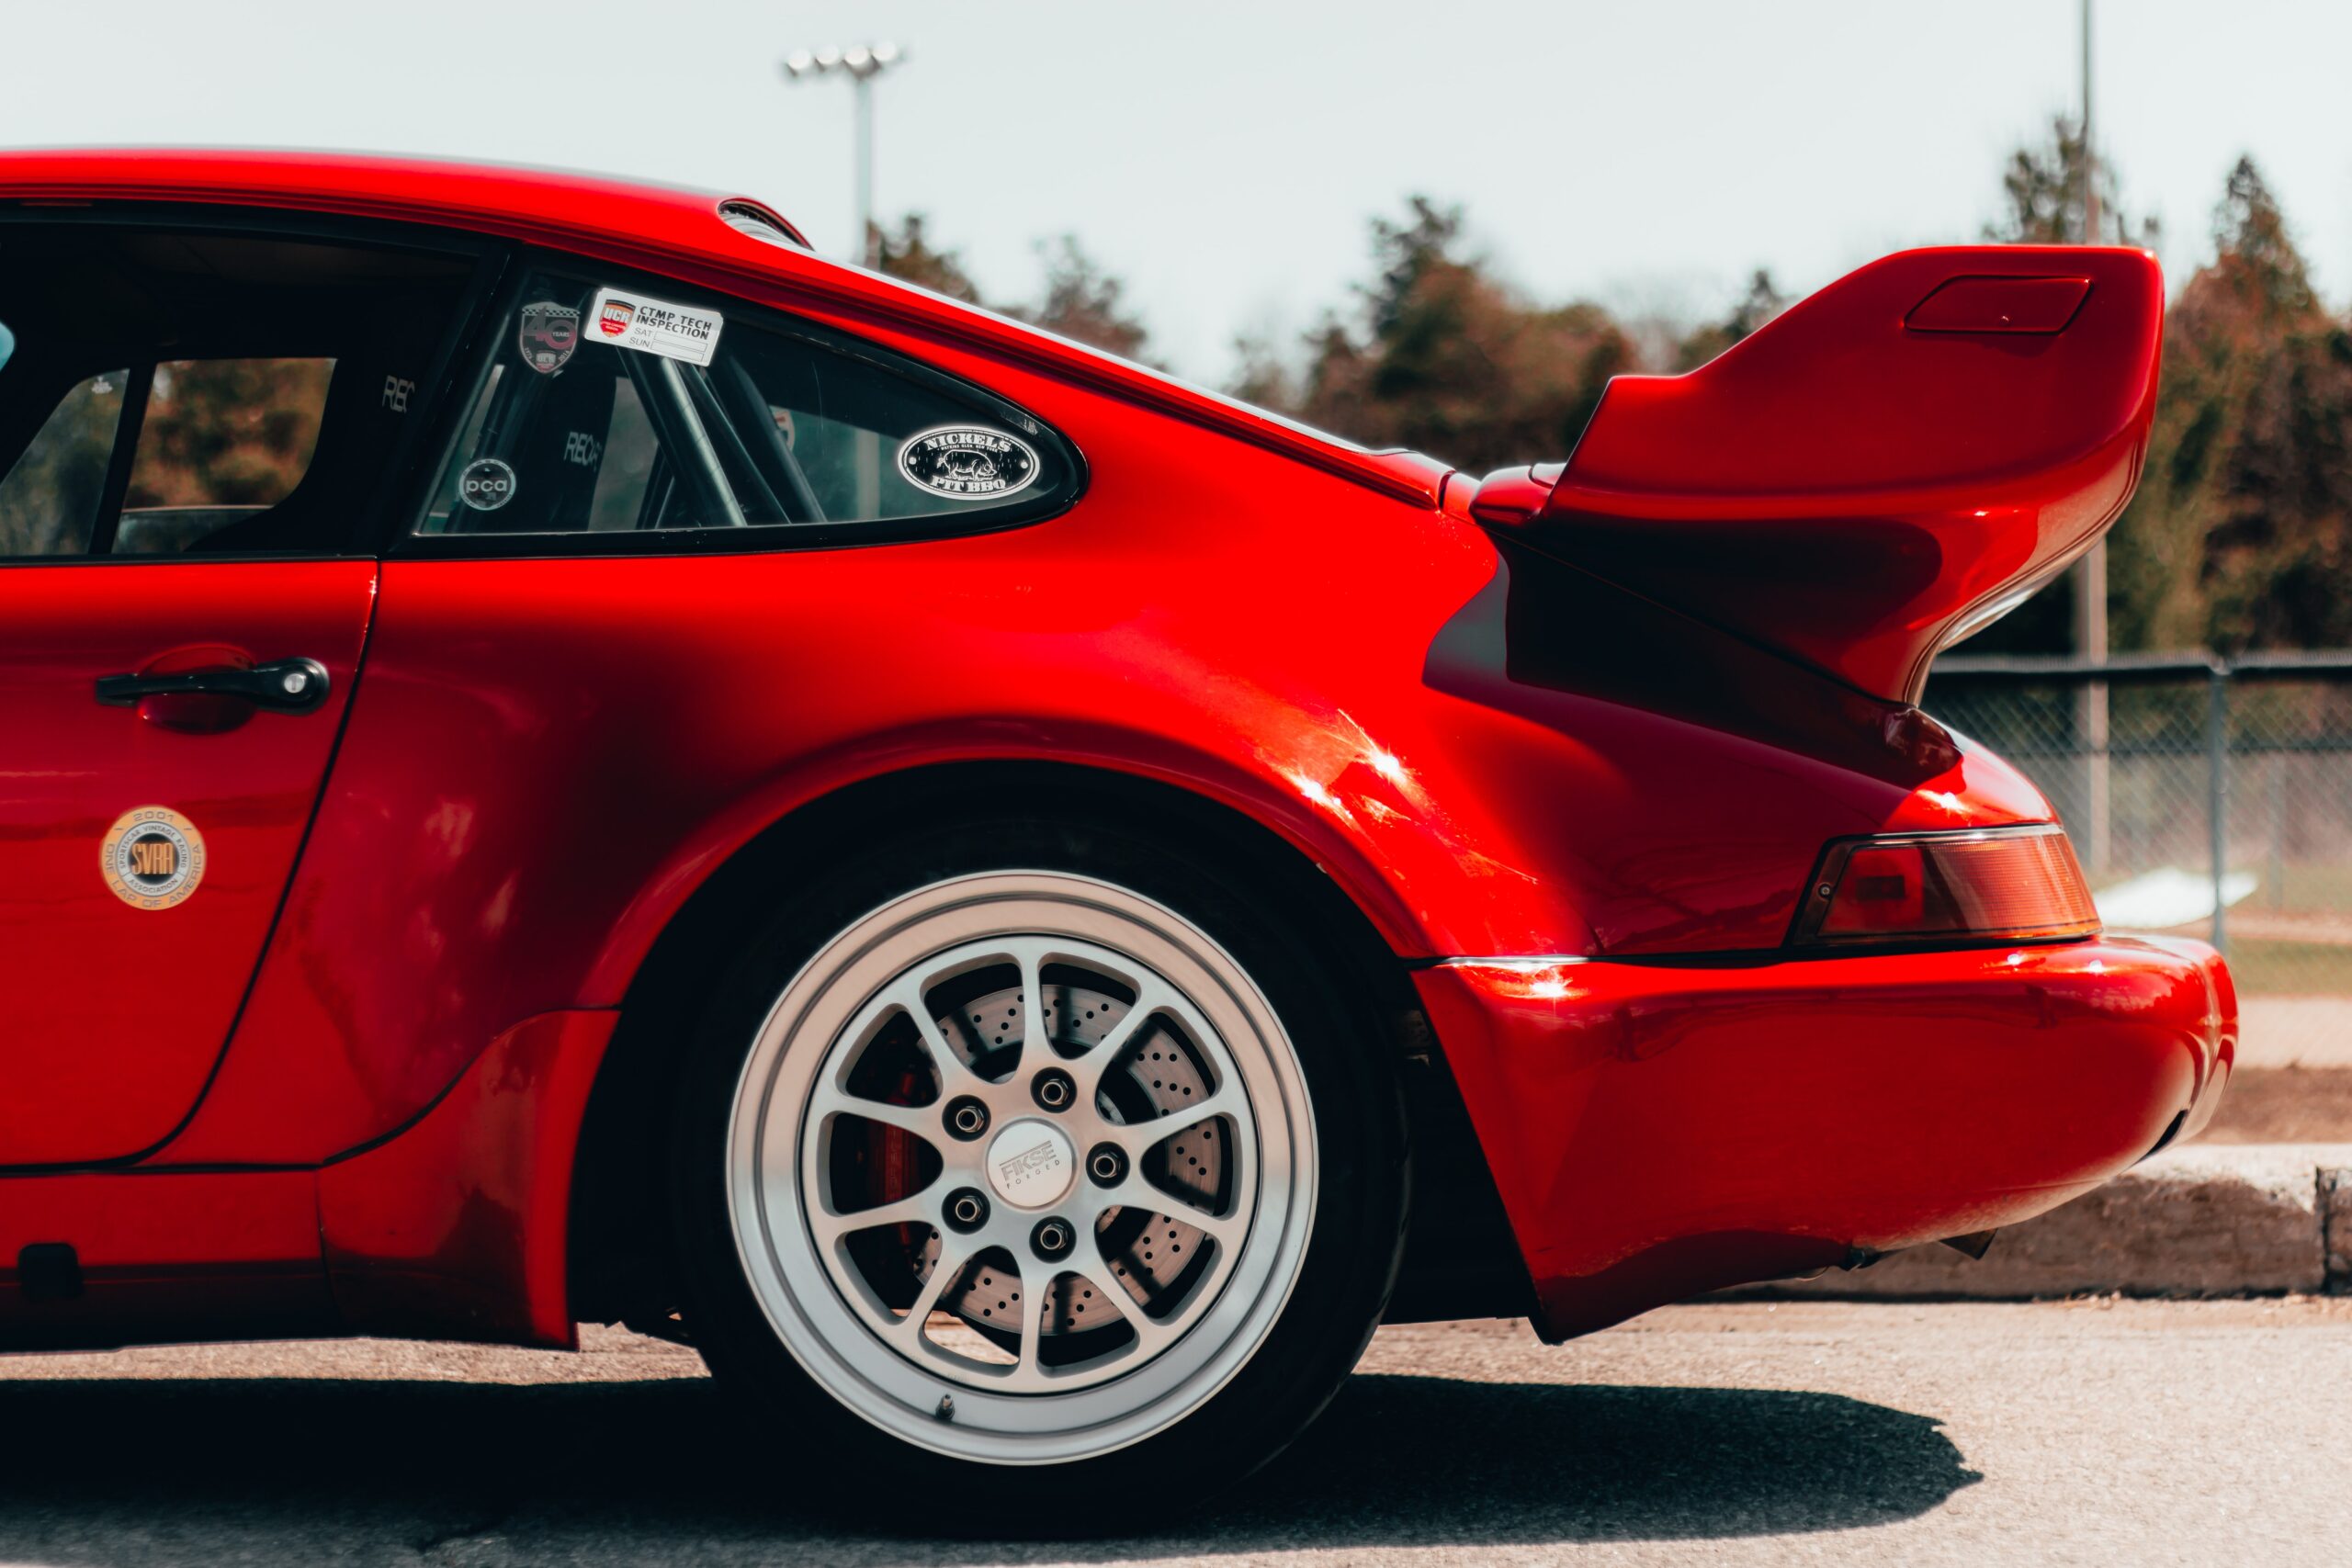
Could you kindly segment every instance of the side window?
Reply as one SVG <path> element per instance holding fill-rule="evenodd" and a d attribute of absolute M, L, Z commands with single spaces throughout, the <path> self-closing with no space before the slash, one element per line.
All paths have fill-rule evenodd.
<path fill-rule="evenodd" d="M 424 406 L 478 264 L 470 254 L 284 236 L 246 229 L 85 223 L 42 219 L 0 224 L 0 558 L 202 553 L 329 554 L 361 547 L 429 411 Z"/>
<path fill-rule="evenodd" d="M 222 358 L 160 362 L 153 368 L 113 548 L 116 554 L 178 553 L 224 527 L 270 511 L 292 495 L 310 468 L 336 362 L 329 358 Z"/>
<path fill-rule="evenodd" d="M 664 442 L 653 411 L 673 390 L 642 357 L 583 341 L 579 325 L 585 287 L 535 277 L 526 291 L 526 303 L 507 322 L 483 389 L 474 404 L 422 530 L 427 534 L 608 532 L 715 525 L 731 519 L 695 487 L 691 448 L 684 441 Z"/>
<path fill-rule="evenodd" d="M 0 556 L 77 555 L 86 552 L 98 517 L 122 412 L 128 369 L 119 368 L 74 381 L 34 432 L 0 483 Z"/>
<path fill-rule="evenodd" d="M 600 286 L 593 279 L 543 271 L 528 277 L 501 327 L 496 352 L 420 531 L 424 535 L 590 534 L 768 525 L 1002 518 L 1005 507 L 1046 508 L 1066 498 L 1077 481 L 1077 460 L 1058 436 L 989 394 L 858 342 L 747 307 L 712 308 L 684 294 Z"/>
<path fill-rule="evenodd" d="M 1003 408 L 991 409 L 894 371 L 871 355 L 793 333 L 751 329 L 737 334 L 731 359 L 716 367 L 724 392 L 739 401 L 751 423 L 775 430 L 785 450 L 775 457 L 803 477 L 817 508 L 828 518 L 864 521 L 956 515 L 1032 498 L 1040 484 L 1053 491 L 1067 473 L 1032 420 Z"/>

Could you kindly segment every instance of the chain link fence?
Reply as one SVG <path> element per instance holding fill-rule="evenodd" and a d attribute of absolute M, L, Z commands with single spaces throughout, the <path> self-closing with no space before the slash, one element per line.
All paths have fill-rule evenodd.
<path fill-rule="evenodd" d="M 2096 667 L 2062 660 L 1949 657 L 1936 666 L 1922 706 L 1940 720 L 2004 755 L 2032 777 L 2059 808 L 2110 930 L 2204 937 L 2227 953 L 2245 1007 L 2242 1062 L 2316 1061 L 2352 1046 L 2352 653 L 2253 656 L 2229 663 L 2200 657 L 2120 658 Z"/>

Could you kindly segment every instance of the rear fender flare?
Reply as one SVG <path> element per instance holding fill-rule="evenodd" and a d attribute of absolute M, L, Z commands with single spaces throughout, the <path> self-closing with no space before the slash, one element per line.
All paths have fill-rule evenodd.
<path fill-rule="evenodd" d="M 1017 748 L 984 734 L 878 736 L 806 761 L 700 826 L 643 886 L 606 936 L 584 979 L 578 1007 L 611 1006 L 622 1001 L 664 933 L 725 868 L 788 852 L 843 816 L 885 831 L 890 809 L 935 811 L 983 792 L 1009 788 L 1037 792 L 1094 788 L 1221 814 L 1282 842 L 1336 886 L 1392 953 L 1408 958 L 1443 953 L 1447 922 L 1430 916 L 1478 890 L 1431 886 L 1430 871 L 1461 858 L 1439 829 L 1379 834 L 1329 805 L 1321 785 L 1250 773 L 1215 756 L 1155 736 L 1071 727 Z"/>

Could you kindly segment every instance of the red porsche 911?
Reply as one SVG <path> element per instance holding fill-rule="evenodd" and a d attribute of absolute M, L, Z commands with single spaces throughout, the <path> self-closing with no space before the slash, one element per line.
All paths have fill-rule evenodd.
<path fill-rule="evenodd" d="M 2105 935 L 2052 807 L 2022 774 L 1916 706 L 1931 658 L 2058 572 L 2119 515 L 2139 477 L 2157 374 L 2161 278 L 2137 250 L 1919 250 L 1863 267 L 1688 376 L 1616 379 L 1573 448 L 1478 479 L 1417 454 L 1369 451 L 811 253 L 757 202 L 565 175 L 349 156 L 109 152 L 0 155 L 0 1004 L 6 1007 L 0 1347 L 87 1347 L 222 1337 L 398 1334 L 565 1348 L 593 1320 L 688 1341 L 808 1458 L 867 1452 L 1008 1503 L 1247 1472 L 1314 1416 L 1382 1321 L 1521 1314 L 1558 1340 L 1716 1286 L 1816 1271 L 2012 1224 L 2088 1190 L 2210 1118 L 2233 1057 L 2234 992 L 2210 949 Z"/>

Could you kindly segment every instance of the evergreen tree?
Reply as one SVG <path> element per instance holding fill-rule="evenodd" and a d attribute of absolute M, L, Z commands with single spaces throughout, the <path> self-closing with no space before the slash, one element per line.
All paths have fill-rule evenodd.
<path fill-rule="evenodd" d="M 1761 267 L 1753 272 L 1747 291 L 1723 321 L 1702 327 L 1684 337 L 1677 347 L 1673 367 L 1677 372 L 1687 371 L 1711 360 L 1765 324 L 1792 302 L 1776 288 L 1769 270 Z"/>
<path fill-rule="evenodd" d="M 1634 367 L 1634 345 L 1605 310 L 1592 304 L 1533 307 L 1498 279 L 1482 258 L 1464 253 L 1461 211 L 1416 196 L 1401 222 L 1377 219 L 1372 228 L 1374 280 L 1362 288 L 1353 321 L 1330 316 L 1310 337 L 1294 412 L 1308 421 L 1376 447 L 1403 446 L 1425 451 L 1473 472 L 1513 463 L 1560 459 L 1569 454 L 1611 375 Z"/>
<path fill-rule="evenodd" d="M 2185 284 L 2168 319 L 2156 429 L 2142 486 L 2110 547 L 2111 613 L 2121 647 L 2342 647 L 2352 640 L 2352 336 L 2316 298 L 2276 199 L 2248 158 L 2233 167 L 2215 215 L 2215 258 Z"/>
<path fill-rule="evenodd" d="M 2000 243 L 2071 244 L 2084 239 L 2083 174 L 2087 149 L 2079 122 L 2061 115 L 2052 119 L 2047 141 L 2016 149 L 2003 167 L 2001 216 L 1982 229 L 1983 239 Z M 2072 577 L 2063 577 L 1969 642 L 1969 653 L 2059 653 L 2075 651 Z M 2161 229 L 2153 216 L 2134 222 L 2126 209 L 2115 162 L 2102 158 L 2097 167 L 2100 216 L 2098 243 L 2154 245 Z M 2120 537 L 2129 519 L 2109 537 L 2109 647 L 2119 649 L 2144 645 L 2131 640 L 2137 626 L 2120 584 L 2137 570 L 2137 562 L 2118 559 L 2132 549 Z"/>
<path fill-rule="evenodd" d="M 1045 329 L 1127 359 L 1145 362 L 1144 348 L 1149 334 L 1142 322 L 1124 303 L 1125 283 L 1088 257 L 1074 236 L 1067 234 L 1039 248 L 1046 263 L 1046 288 L 1042 304 L 1032 310 L 1016 310 L 1012 313 Z"/>
<path fill-rule="evenodd" d="M 957 252 L 934 248 L 928 240 L 924 215 L 911 212 L 903 217 L 896 233 L 877 224 L 871 227 L 868 233 L 877 255 L 877 269 L 882 273 L 968 304 L 981 304 L 978 290 L 963 269 Z"/>
<path fill-rule="evenodd" d="M 2082 174 L 2087 151 L 2079 122 L 2061 115 L 2053 119 L 2048 141 L 2015 150 L 2005 168 L 2002 180 L 2005 209 L 2000 219 L 1984 228 L 1984 239 L 2004 243 L 2064 244 L 2086 242 Z M 2153 217 L 2133 225 L 2122 206 L 2117 170 L 2112 160 L 2101 159 L 2097 168 L 2100 217 L 2098 235 L 2088 237 L 2097 243 L 2154 245 L 2161 231 Z"/>

